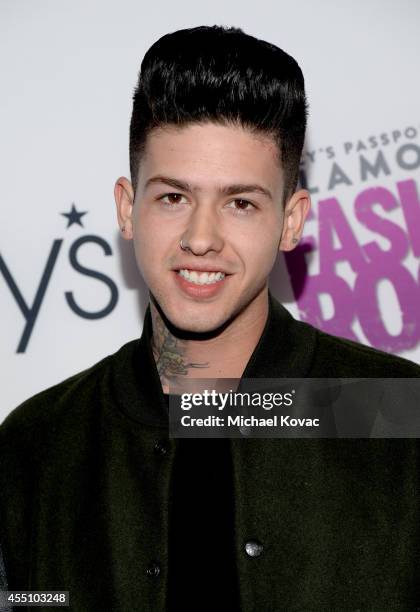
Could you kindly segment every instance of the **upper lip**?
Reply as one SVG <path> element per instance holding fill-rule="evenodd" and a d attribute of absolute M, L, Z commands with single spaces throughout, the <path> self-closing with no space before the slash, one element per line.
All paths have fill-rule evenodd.
<path fill-rule="evenodd" d="M 204 264 L 200 264 L 196 263 L 191 265 L 185 264 L 177 266 L 173 269 L 176 271 L 183 270 L 188 270 L 200 272 L 222 272 L 225 274 L 229 274 L 221 267 L 217 267 L 217 265 L 211 264 L 208 265 Z"/>

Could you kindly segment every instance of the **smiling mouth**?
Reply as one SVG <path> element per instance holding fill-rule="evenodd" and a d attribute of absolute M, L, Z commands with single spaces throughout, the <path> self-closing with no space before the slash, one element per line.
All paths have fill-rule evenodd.
<path fill-rule="evenodd" d="M 181 269 L 177 271 L 178 275 L 182 277 L 189 282 L 198 285 L 211 285 L 221 281 L 225 278 L 226 274 L 220 271 L 205 272 L 201 272 L 193 270 L 185 269 Z"/>

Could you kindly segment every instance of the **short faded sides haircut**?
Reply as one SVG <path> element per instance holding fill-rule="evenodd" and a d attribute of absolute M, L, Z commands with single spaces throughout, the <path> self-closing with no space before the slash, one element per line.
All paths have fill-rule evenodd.
<path fill-rule="evenodd" d="M 303 74 L 295 59 L 273 44 L 246 34 L 239 28 L 213 25 L 180 30 L 164 35 L 151 46 L 144 56 L 133 98 L 133 108 L 130 127 L 130 169 L 133 186 L 136 190 L 139 167 L 145 147 L 147 135 L 155 128 L 173 125 L 178 127 L 209 122 L 225 125 L 239 125 L 257 134 L 271 137 L 278 146 L 279 160 L 283 168 L 285 185 L 283 202 L 287 200 L 296 189 L 299 176 L 299 166 L 304 142 L 308 109 L 305 93 Z"/>

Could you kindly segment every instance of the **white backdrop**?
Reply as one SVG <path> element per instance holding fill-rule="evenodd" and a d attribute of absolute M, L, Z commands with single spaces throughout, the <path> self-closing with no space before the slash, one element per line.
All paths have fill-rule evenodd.
<path fill-rule="evenodd" d="M 127 0 L 117 2 L 91 1 L 2 0 L 0 7 L 1 83 L 0 112 L 0 170 L 1 174 L 0 263 L 2 394 L 0 419 L 25 398 L 89 366 L 140 334 L 147 293 L 131 256 L 131 247 L 119 237 L 113 201 L 113 183 L 119 175 L 128 175 L 128 132 L 132 94 L 142 57 L 151 44 L 164 33 L 186 27 L 219 24 L 240 27 L 283 48 L 297 59 L 304 72 L 310 106 L 310 121 L 302 168 L 302 181 L 312 190 L 314 215 L 306 229 L 304 242 L 286 262 L 281 256 L 271 278 L 271 288 L 293 314 L 324 329 L 420 362 L 420 204 L 417 190 L 420 164 L 420 83 L 418 77 L 420 3 L 415 0 L 359 0 L 340 4 L 333 0 L 252 2 L 214 0 L 207 6 L 189 1 L 150 3 Z M 83 215 L 69 226 L 67 216 L 73 206 Z"/>

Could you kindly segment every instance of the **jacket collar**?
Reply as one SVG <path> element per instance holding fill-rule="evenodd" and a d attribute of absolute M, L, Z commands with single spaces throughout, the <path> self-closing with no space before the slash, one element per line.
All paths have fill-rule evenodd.
<path fill-rule="evenodd" d="M 112 356 L 112 368 L 111 383 L 114 398 L 124 413 L 132 419 L 143 424 L 168 428 L 168 416 L 166 403 L 156 366 L 151 346 L 152 332 L 152 319 L 149 305 L 145 314 L 143 329 L 140 339 L 128 343 Z M 242 378 L 302 378 L 306 376 L 311 364 L 315 348 L 316 329 L 307 324 L 296 320 L 268 291 L 269 307 L 267 320 L 261 336 L 245 368 Z"/>

